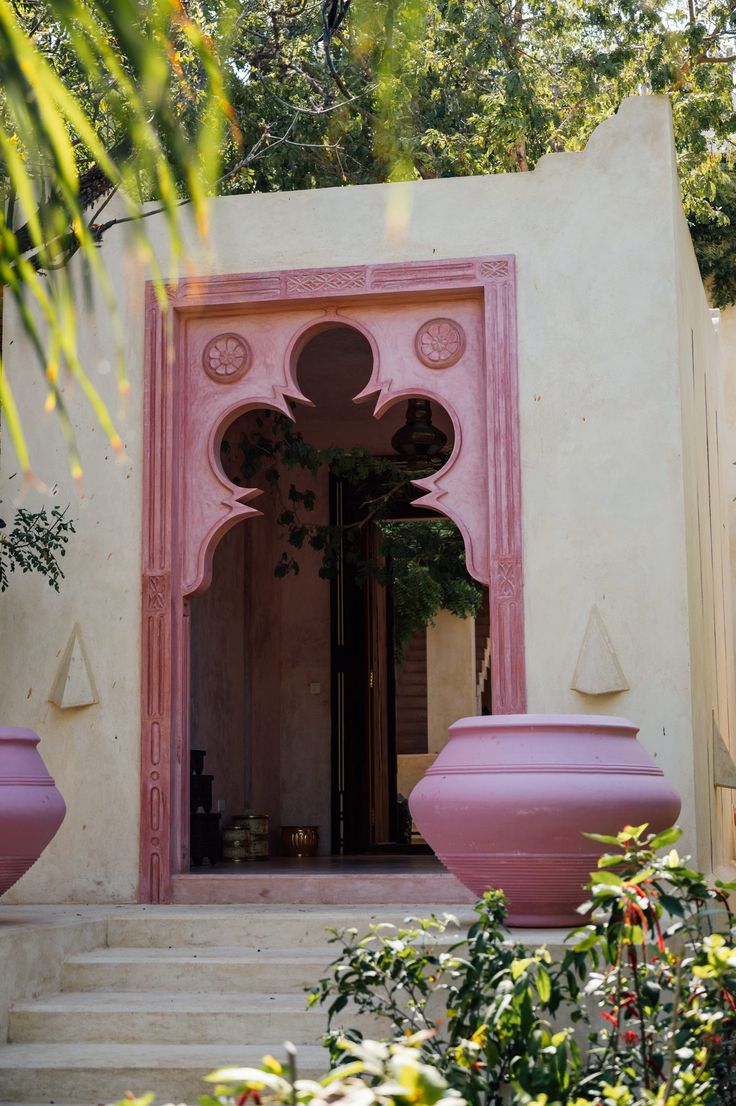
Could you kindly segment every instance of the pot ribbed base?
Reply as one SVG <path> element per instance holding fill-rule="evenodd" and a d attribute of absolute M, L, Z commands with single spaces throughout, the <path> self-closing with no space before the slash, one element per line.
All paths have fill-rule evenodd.
<path fill-rule="evenodd" d="M 17 882 L 35 862 L 52 839 L 62 823 L 66 810 L 64 802 L 46 768 L 37 748 L 40 738 L 30 729 L 0 727 L 0 895 Z"/>
<path fill-rule="evenodd" d="M 582 924 L 584 920 L 570 904 L 583 901 L 585 895 L 584 888 L 597 864 L 598 854 L 594 853 L 568 857 L 525 854 L 476 853 L 472 856 L 457 854 L 438 854 L 438 858 L 471 890 L 480 897 L 489 887 L 503 888 L 507 902 L 509 924 L 513 926 L 546 927 L 561 927 Z"/>
<path fill-rule="evenodd" d="M 17 882 L 34 863 L 36 858 L 30 857 L 0 857 L 0 895 L 7 891 L 13 884 Z"/>

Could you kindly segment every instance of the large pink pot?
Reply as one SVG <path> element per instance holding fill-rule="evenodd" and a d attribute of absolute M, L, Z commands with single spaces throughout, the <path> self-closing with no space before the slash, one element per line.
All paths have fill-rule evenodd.
<path fill-rule="evenodd" d="M 36 861 L 59 829 L 66 812 L 65 803 L 48 773 L 37 748 L 40 739 L 31 729 L 0 728 L 0 895 L 8 890 Z"/>
<path fill-rule="evenodd" d="M 577 715 L 512 715 L 465 718 L 450 726 L 450 740 L 409 797 L 411 812 L 418 828 L 444 865 L 478 896 L 491 887 L 502 888 L 509 903 L 509 923 L 518 926 L 568 926 L 581 922 L 575 908 L 586 898 L 582 888 L 605 848 L 581 835 L 585 832 L 616 834 L 626 825 L 648 824 L 655 832 L 671 826 L 679 816 L 680 797 L 636 738 L 638 728 L 622 718 Z"/>

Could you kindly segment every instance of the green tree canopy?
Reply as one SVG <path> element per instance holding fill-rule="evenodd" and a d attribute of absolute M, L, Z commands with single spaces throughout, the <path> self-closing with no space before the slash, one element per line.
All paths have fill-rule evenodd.
<path fill-rule="evenodd" d="M 733 102 L 736 20 L 732 0 L 460 0 L 354 0 L 349 9 L 335 0 L 316 5 L 300 0 L 246 4 L 233 42 L 230 95 L 249 153 L 244 159 L 233 148 L 228 156 L 235 170 L 226 185 L 227 190 L 303 188 L 390 180 L 529 170 L 546 153 L 581 149 L 597 125 L 615 112 L 622 98 L 648 90 L 671 98 L 683 202 L 692 226 L 704 276 L 715 276 L 713 295 L 719 306 L 736 299 L 736 281 L 724 279 L 732 248 L 733 180 L 736 115 Z"/>
<path fill-rule="evenodd" d="M 120 218 L 104 218 L 104 204 L 116 189 L 144 244 L 143 202 L 158 199 L 177 245 L 180 201 L 192 201 L 201 230 L 206 226 L 206 195 L 532 169 L 547 152 L 581 149 L 596 126 L 615 111 L 622 98 L 646 89 L 671 98 L 682 193 L 704 275 L 719 306 L 736 300 L 733 250 L 736 20 L 731 0 L 237 0 L 0 0 L 0 179 L 5 215 L 0 221 L 0 285 L 15 298 L 48 382 L 48 402 L 61 416 L 74 458 L 74 442 L 61 387 L 66 372 L 76 376 L 114 444 L 120 442 L 111 420 L 77 358 L 68 259 L 78 252 L 104 288 L 104 274 L 95 249 Z M 0 372 L 0 398 L 22 467 L 31 465 L 7 380 Z M 46 322 L 46 338 L 39 337 L 38 316 Z"/>

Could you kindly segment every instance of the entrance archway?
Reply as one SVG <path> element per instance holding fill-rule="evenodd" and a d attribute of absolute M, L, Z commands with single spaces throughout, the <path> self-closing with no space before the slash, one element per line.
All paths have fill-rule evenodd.
<path fill-rule="evenodd" d="M 456 439 L 450 461 L 438 472 L 417 482 L 424 494 L 416 504 L 452 517 L 463 534 L 470 573 L 489 587 L 491 636 L 490 665 L 495 713 L 523 712 L 525 699 L 521 565 L 520 481 L 513 258 L 494 258 L 335 270 L 314 270 L 184 282 L 170 291 L 170 313 L 161 315 L 152 292 L 148 296 L 146 378 L 146 445 L 143 608 L 141 900 L 170 901 L 188 864 L 188 791 L 190 600 L 210 584 L 213 553 L 223 535 L 239 521 L 257 513 L 259 488 L 236 486 L 221 469 L 220 450 L 224 431 L 239 413 L 263 407 L 289 415 L 291 402 L 308 402 L 295 375 L 298 356 L 318 331 L 347 326 L 363 334 L 373 353 L 372 375 L 361 395 L 380 416 L 411 396 L 425 395 L 451 413 Z"/>

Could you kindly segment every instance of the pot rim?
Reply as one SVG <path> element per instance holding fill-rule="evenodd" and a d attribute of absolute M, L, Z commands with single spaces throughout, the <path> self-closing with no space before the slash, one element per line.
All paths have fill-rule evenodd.
<path fill-rule="evenodd" d="M 29 728 L 17 727 L 0 727 L 0 742 L 7 741 L 26 743 L 36 745 L 40 743 L 40 737 L 35 731 Z"/>
<path fill-rule="evenodd" d="M 513 715 L 484 715 L 461 718 L 449 727 L 449 733 L 454 734 L 466 732 L 503 730 L 540 732 L 562 730 L 567 732 L 604 731 L 609 735 L 634 736 L 639 732 L 639 727 L 627 719 L 615 716 L 584 714 L 515 714 Z"/>

